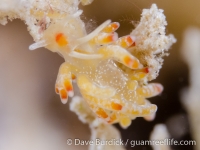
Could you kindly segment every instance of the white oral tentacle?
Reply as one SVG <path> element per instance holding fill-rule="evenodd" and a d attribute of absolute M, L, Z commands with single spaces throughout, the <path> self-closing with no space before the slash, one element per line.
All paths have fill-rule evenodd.
<path fill-rule="evenodd" d="M 29 46 L 29 50 L 35 50 L 35 49 L 47 46 L 47 44 L 45 40 L 43 40 L 32 44 Z"/>
<path fill-rule="evenodd" d="M 92 32 L 84 37 L 77 39 L 76 43 L 77 41 L 77 45 L 71 50 L 73 51 L 80 45 L 89 41 L 101 32 L 105 27 L 111 23 L 111 20 L 108 20 L 106 21 L 98 27 Z"/>
<path fill-rule="evenodd" d="M 98 59 L 104 57 L 100 54 L 85 54 L 74 51 L 73 51 L 69 53 L 69 56 L 82 59 Z"/>

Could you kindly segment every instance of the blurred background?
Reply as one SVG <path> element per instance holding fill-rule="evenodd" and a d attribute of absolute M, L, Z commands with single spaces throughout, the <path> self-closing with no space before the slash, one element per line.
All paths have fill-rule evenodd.
<path fill-rule="evenodd" d="M 0 150 L 56 150 L 54 149 L 63 150 L 69 149 L 72 150 L 86 150 L 88 146 L 68 146 L 66 142 L 67 138 L 79 138 L 87 141 L 90 137 L 90 131 L 87 125 L 81 123 L 76 115 L 69 110 L 69 104 L 63 105 L 60 101 L 60 97 L 54 93 L 54 86 L 59 67 L 64 60 L 57 54 L 42 48 L 34 51 L 28 51 L 28 46 L 34 42 L 29 34 L 23 22 L 19 20 L 15 20 L 4 26 L 0 25 L 0 119 Z M 128 129 L 124 130 L 118 125 L 114 125 L 120 130 L 123 139 L 138 140 L 148 140 L 151 132 L 155 124 L 162 123 L 166 124 L 172 138 L 179 140 L 188 140 L 192 139 L 187 112 L 181 103 L 180 94 L 181 90 L 189 85 L 188 80 L 189 75 L 188 68 L 181 55 L 181 46 L 183 37 L 183 33 L 188 26 L 200 26 L 200 0 L 194 0 L 186 1 L 178 0 L 108 0 L 94 0 L 93 4 L 86 6 L 80 8 L 84 10 L 82 18 L 87 25 L 89 32 L 109 18 L 115 21 L 120 22 L 121 26 L 117 33 L 122 36 L 130 33 L 134 26 L 140 19 L 141 12 L 143 8 L 150 8 L 152 3 L 156 3 L 158 7 L 164 10 L 168 24 L 166 32 L 174 34 L 178 42 L 171 47 L 169 56 L 165 58 L 164 64 L 157 79 L 152 82 L 160 82 L 164 87 L 164 91 L 161 95 L 151 99 L 151 102 L 158 105 L 158 110 L 157 115 L 154 121 L 148 122 L 141 118 L 137 118 Z M 172 149 L 177 150 L 193 150 L 194 146 L 173 146 Z M 134 150 L 151 150 L 151 146 L 135 146 Z M 129 144 L 126 149 L 132 149 Z M 78 90 L 74 93 L 78 94 Z"/>

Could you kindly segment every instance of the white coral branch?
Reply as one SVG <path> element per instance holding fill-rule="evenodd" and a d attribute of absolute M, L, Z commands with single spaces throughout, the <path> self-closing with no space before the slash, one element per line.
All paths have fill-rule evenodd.
<path fill-rule="evenodd" d="M 191 123 L 191 130 L 193 138 L 196 140 L 197 145 L 195 148 L 196 150 L 200 150 L 200 125 L 199 127 L 200 119 L 200 110 L 199 112 L 200 104 L 200 98 L 199 100 L 200 95 L 199 91 L 200 87 L 200 66 L 199 68 L 200 60 L 200 29 L 192 27 L 190 28 L 189 28 L 185 31 L 183 45 L 182 52 L 186 62 L 187 62 L 189 67 L 190 73 L 190 87 L 187 89 L 183 90 L 182 95 L 182 102 L 187 110 L 189 115 L 189 120 Z"/>
<path fill-rule="evenodd" d="M 176 40 L 172 34 L 166 35 L 166 31 L 165 33 L 167 23 L 165 15 L 162 13 L 165 12 L 161 9 L 158 9 L 156 5 L 157 4 L 153 4 L 150 9 L 143 9 L 142 16 L 140 22 L 137 26 L 132 32 L 131 35 L 135 37 L 136 37 L 136 46 L 129 50 L 133 53 L 133 54 L 137 56 L 143 64 L 145 64 L 150 67 L 150 72 L 148 78 L 150 80 L 152 80 L 156 78 L 160 69 L 162 68 L 163 59 L 162 58 L 165 54 L 166 56 L 165 51 L 168 51 L 172 44 L 176 42 Z"/>
<path fill-rule="evenodd" d="M 169 135 L 167 128 L 164 124 L 159 124 L 155 125 L 155 126 L 151 134 L 150 139 L 152 141 L 163 141 L 164 143 L 165 139 L 167 139 L 165 140 L 169 139 L 170 136 Z M 170 150 L 170 146 L 165 143 L 166 144 L 153 144 L 152 147 L 154 150 Z"/>

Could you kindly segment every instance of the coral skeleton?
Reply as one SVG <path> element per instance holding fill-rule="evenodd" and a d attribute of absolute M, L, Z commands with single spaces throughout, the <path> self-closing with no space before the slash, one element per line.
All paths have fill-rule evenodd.
<path fill-rule="evenodd" d="M 168 132 L 167 127 L 163 124 L 159 124 L 155 125 L 155 126 L 151 134 L 150 139 L 152 142 L 155 141 L 161 141 L 166 142 L 164 141 L 170 138 L 170 136 Z M 167 144 L 169 143 L 164 143 L 166 144 L 152 144 L 152 146 L 153 150 L 171 150 L 170 145 Z"/>
<path fill-rule="evenodd" d="M 197 145 L 195 147 L 196 150 L 200 149 L 200 125 L 199 127 L 200 119 L 199 117 L 200 113 L 199 109 L 200 107 L 200 103 L 199 99 L 200 95 L 199 90 L 200 86 L 200 82 L 199 78 L 200 74 L 200 70 L 199 66 L 200 62 L 200 29 L 195 27 L 190 27 L 185 31 L 183 43 L 182 48 L 182 53 L 189 67 L 190 74 L 190 78 L 189 80 L 190 84 L 189 88 L 183 90 L 182 93 L 181 98 L 182 96 L 182 102 L 188 112 L 189 118 L 189 120 L 191 124 L 191 132 L 193 137 L 196 141 Z"/>
<path fill-rule="evenodd" d="M 57 52 L 63 57 L 65 61 L 60 67 L 55 86 L 55 91 L 60 97 L 63 104 L 67 103 L 69 97 L 73 97 L 74 95 L 72 80 L 76 81 L 84 100 L 91 109 L 84 113 L 79 113 L 75 111 L 79 116 L 88 114 L 90 117 L 90 110 L 105 122 L 109 124 L 118 123 L 125 129 L 131 124 L 131 120 L 137 117 L 143 117 L 147 120 L 153 120 L 157 109 L 156 105 L 152 104 L 146 99 L 160 94 L 163 90 L 163 86 L 158 83 L 148 83 L 157 77 L 158 73 L 162 66 L 163 58 L 170 47 L 177 40 L 171 35 L 166 35 L 165 30 L 165 26 L 167 25 L 163 11 L 153 4 L 150 9 L 144 9 L 142 14 L 140 24 L 128 35 L 119 38 L 116 31 L 121 24 L 107 20 L 90 33 L 87 33 L 84 22 L 79 18 L 83 11 L 78 8 L 79 3 L 90 4 L 92 0 L 50 0 L 46 1 L 42 0 L 31 0 L 27 1 L 21 0 L 10 1 L 6 5 L 0 5 L 0 23 L 4 25 L 10 20 L 18 18 L 24 21 L 27 25 L 30 33 L 34 39 L 35 43 L 28 48 L 32 50 L 42 47 L 44 47 L 53 52 Z M 78 104 L 82 105 L 82 101 Z"/>

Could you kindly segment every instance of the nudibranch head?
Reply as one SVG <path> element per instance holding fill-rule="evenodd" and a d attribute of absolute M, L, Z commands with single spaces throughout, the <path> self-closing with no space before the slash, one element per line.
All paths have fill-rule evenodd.
<path fill-rule="evenodd" d="M 49 25 L 49 27 L 44 31 L 42 40 L 44 40 L 46 44 L 46 48 L 54 52 L 67 53 L 71 52 L 74 46 L 75 47 L 77 45 L 76 40 L 86 35 L 86 31 L 82 29 L 84 29 L 84 24 L 79 19 L 72 17 L 74 18 L 69 18 L 64 20 L 66 21 L 61 20 Z"/>

